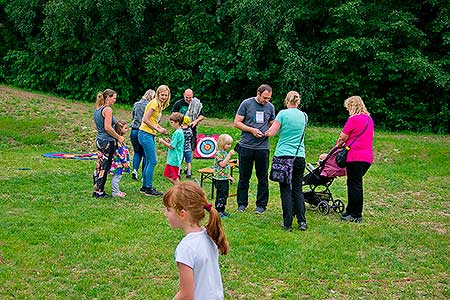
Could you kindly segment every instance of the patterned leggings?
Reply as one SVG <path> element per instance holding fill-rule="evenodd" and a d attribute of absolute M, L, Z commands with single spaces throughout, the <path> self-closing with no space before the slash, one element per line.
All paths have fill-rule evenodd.
<path fill-rule="evenodd" d="M 107 180 L 107 176 L 111 166 L 115 151 L 116 147 L 116 141 L 106 141 L 108 142 L 102 141 L 103 142 L 96 141 L 96 145 L 98 150 L 98 157 L 96 162 L 96 166 L 93 175 L 94 187 L 94 191 L 99 193 L 103 193 L 105 185 Z"/>

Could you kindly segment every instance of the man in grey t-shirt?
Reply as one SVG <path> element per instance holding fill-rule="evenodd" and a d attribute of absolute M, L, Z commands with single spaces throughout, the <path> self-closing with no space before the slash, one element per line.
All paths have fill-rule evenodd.
<path fill-rule="evenodd" d="M 234 126 L 241 130 L 241 139 L 239 142 L 237 151 L 239 155 L 239 178 L 237 192 L 238 211 L 243 212 L 248 205 L 248 197 L 249 183 L 251 178 L 254 164 L 258 181 L 256 205 L 255 213 L 261 214 L 265 212 L 269 197 L 268 182 L 268 177 L 269 155 L 270 147 L 268 137 L 264 136 L 264 132 L 268 130 L 275 118 L 275 108 L 270 102 L 272 94 L 272 89 L 268 84 L 263 84 L 258 88 L 256 97 L 252 97 L 245 100 L 239 106 L 234 122 Z"/>

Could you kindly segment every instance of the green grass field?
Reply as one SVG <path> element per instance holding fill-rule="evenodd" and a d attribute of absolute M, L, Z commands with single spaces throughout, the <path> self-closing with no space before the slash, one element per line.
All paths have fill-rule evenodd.
<path fill-rule="evenodd" d="M 93 103 L 76 103 L 47 95 L 23 91 L 0 85 L 0 148 L 4 166 L 0 175 L 0 299 L 171 299 L 177 290 L 178 276 L 173 254 L 183 232 L 170 229 L 164 216 L 161 198 L 144 196 L 138 192 L 140 184 L 125 175 L 120 187 L 128 194 L 126 198 L 92 199 L 93 161 L 86 161 L 44 158 L 42 154 L 49 152 L 94 152 L 95 131 L 92 120 Z M 450 135 L 375 132 L 375 161 L 365 178 L 365 197 L 364 220 L 362 224 L 344 223 L 334 211 L 325 216 L 312 209 L 307 209 L 308 231 L 285 232 L 278 227 L 282 219 L 278 185 L 270 182 L 270 199 L 267 212 L 262 216 L 253 213 L 257 181 L 251 180 L 249 210 L 242 214 L 236 212 L 236 198 L 231 196 L 227 209 L 232 215 L 223 222 L 231 247 L 229 255 L 221 257 L 221 268 L 226 299 L 450 299 L 450 188 Z M 315 162 L 319 154 L 328 150 L 339 135 L 340 128 L 323 128 L 310 126 L 305 137 L 308 162 Z M 206 119 L 200 128 L 200 133 L 230 133 L 237 141 L 240 132 L 233 128 L 231 120 Z M 160 146 L 154 186 L 165 191 L 171 185 L 162 175 L 166 150 Z M 346 201 L 345 178 L 338 178 L 331 187 L 334 197 Z M 131 108 L 117 105 L 113 108 L 116 116 L 129 120 Z M 193 160 L 193 170 L 211 165 L 211 160 Z M 204 187 L 209 196 L 210 187 L 207 183 Z M 199 180 L 199 174 L 194 172 L 195 180 Z"/>

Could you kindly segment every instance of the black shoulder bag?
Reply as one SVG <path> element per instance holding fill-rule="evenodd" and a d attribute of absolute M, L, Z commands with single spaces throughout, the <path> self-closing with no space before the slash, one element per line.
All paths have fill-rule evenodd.
<path fill-rule="evenodd" d="M 340 150 L 338 152 L 336 156 L 336 165 L 341 168 L 345 168 L 347 163 L 347 156 L 348 152 L 355 141 L 364 133 L 368 126 L 370 118 L 370 116 L 368 116 L 367 122 L 365 127 L 363 131 L 354 139 L 350 145 L 346 146 L 345 146 Z"/>

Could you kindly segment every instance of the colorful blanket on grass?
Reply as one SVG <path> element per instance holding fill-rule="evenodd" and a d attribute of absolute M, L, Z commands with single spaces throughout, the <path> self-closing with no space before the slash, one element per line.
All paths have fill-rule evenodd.
<path fill-rule="evenodd" d="M 50 153 L 46 153 L 41 155 L 48 158 L 61 158 L 68 159 L 87 160 L 93 160 L 97 159 L 97 153 L 75 153 L 57 152 L 52 152 Z"/>

